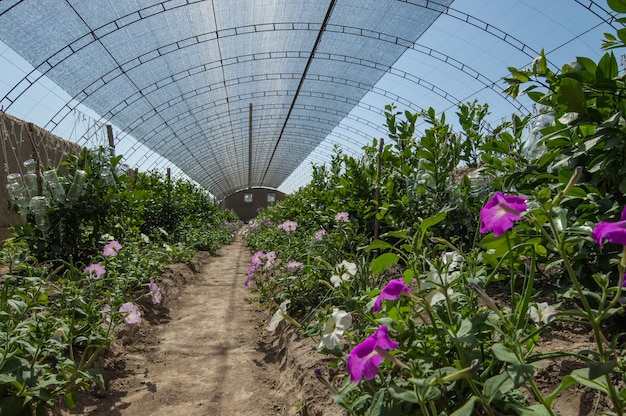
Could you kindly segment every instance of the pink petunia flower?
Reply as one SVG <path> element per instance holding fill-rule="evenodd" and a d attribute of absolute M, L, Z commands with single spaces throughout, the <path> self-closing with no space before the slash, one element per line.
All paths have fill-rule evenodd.
<path fill-rule="evenodd" d="M 626 206 L 623 210 L 619 221 L 615 222 L 605 222 L 603 221 L 599 222 L 592 232 L 592 236 L 597 244 L 598 244 L 603 248 L 604 240 L 621 245 L 626 246 Z"/>
<path fill-rule="evenodd" d="M 117 256 L 117 255 L 119 251 L 122 247 L 120 243 L 115 240 L 113 240 L 104 246 L 103 251 L 103 256 L 113 256 L 111 257 Z"/>
<path fill-rule="evenodd" d="M 88 265 L 84 270 L 84 273 L 86 273 L 88 279 L 100 279 L 105 273 L 105 267 L 98 263 Z"/>
<path fill-rule="evenodd" d="M 334 218 L 336 222 L 349 222 L 349 214 L 346 212 L 340 212 L 336 214 Z"/>
<path fill-rule="evenodd" d="M 303 263 L 296 261 L 290 261 L 288 264 L 288 271 L 293 272 L 294 272 L 300 269 L 303 265 Z"/>
<path fill-rule="evenodd" d="M 526 196 L 514 196 L 504 195 L 498 191 L 491 200 L 490 199 L 480 211 L 480 233 L 486 233 L 493 231 L 493 236 L 497 237 L 503 234 L 508 230 L 513 227 L 513 221 L 521 219 L 521 213 L 527 211 Z"/>
<path fill-rule="evenodd" d="M 105 325 L 108 326 L 111 324 L 111 316 L 110 314 L 111 310 L 109 306 L 110 305 L 104 305 L 100 310 L 101 316 Z"/>
<path fill-rule="evenodd" d="M 139 324 L 141 321 L 141 313 L 138 306 L 131 302 L 126 302 L 120 306 L 119 310 L 122 314 L 126 323 L 129 324 Z"/>
<path fill-rule="evenodd" d="M 154 280 L 151 276 L 150 278 L 149 289 L 151 297 L 153 304 L 160 304 L 160 303 L 162 299 L 162 294 L 159 288 L 154 281 Z"/>
<path fill-rule="evenodd" d="M 271 251 L 265 254 L 265 256 L 266 262 L 263 268 L 265 270 L 272 268 L 277 257 L 275 251 Z"/>
<path fill-rule="evenodd" d="M 399 298 L 403 293 L 408 293 L 412 290 L 404 282 L 404 278 L 398 278 L 388 282 L 388 284 L 384 287 L 374 303 L 373 310 L 375 312 L 379 312 L 382 308 L 382 303 L 383 299 L 391 300 L 395 300 Z"/>
<path fill-rule="evenodd" d="M 281 228 L 288 233 L 295 231 L 298 225 L 297 222 L 293 221 L 286 221 L 279 225 L 279 228 Z"/>
<path fill-rule="evenodd" d="M 358 382 L 364 378 L 368 380 L 374 379 L 384 358 L 379 353 L 380 350 L 391 350 L 397 347 L 398 343 L 389 338 L 387 333 L 388 329 L 386 325 L 381 325 L 374 333 L 352 349 L 347 358 L 346 367 L 350 375 L 350 381 L 354 383 Z"/>

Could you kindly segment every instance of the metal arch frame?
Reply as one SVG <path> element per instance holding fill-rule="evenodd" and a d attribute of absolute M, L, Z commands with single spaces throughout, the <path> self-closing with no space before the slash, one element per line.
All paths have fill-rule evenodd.
<path fill-rule="evenodd" d="M 377 88 L 373 88 L 371 91 L 380 95 L 382 95 L 392 99 L 399 102 L 402 101 L 401 97 L 397 95 L 391 95 L 391 93 L 385 90 Z M 436 93 L 444 98 L 454 104 L 459 102 L 457 101 L 459 100 L 452 100 L 450 99 L 451 95 L 449 93 L 447 96 L 443 94 L 438 93 L 437 91 L 431 88 L 427 88 L 430 90 Z M 353 81 L 349 80 L 343 78 L 333 77 L 331 79 L 334 83 L 338 80 L 342 80 L 341 84 L 347 83 L 351 83 Z M 372 110 L 371 106 L 362 106 L 362 108 L 364 108 L 370 111 L 372 111 Z M 413 79 L 408 79 L 408 81 L 415 83 L 417 82 L 414 79 L 418 79 L 416 77 L 412 77 Z M 172 99 L 178 102 L 182 102 L 178 99 L 183 95 L 175 97 Z M 169 157 L 165 154 L 163 154 L 159 153 L 160 156 L 165 158 Z M 168 125 L 171 121 L 171 119 L 168 119 L 164 121 Z M 411 102 L 406 102 L 405 104 L 409 106 L 413 106 Z M 190 117 L 194 115 L 194 114 L 189 112 L 187 117 Z M 378 114 L 382 114 L 382 110 L 378 109 L 377 110 Z M 420 83 L 416 84 L 424 88 L 424 85 Z M 183 117 L 176 121 L 182 121 L 186 117 Z M 146 120 L 145 119 L 141 120 L 137 119 L 142 122 Z M 319 79 L 320 75 L 315 75 Z M 132 102 L 126 104 L 128 104 L 129 105 L 133 103 Z M 392 75 L 396 75 L 397 76 L 394 72 Z M 217 115 L 222 115 L 222 113 L 221 113 Z M 338 115 L 340 114 L 338 113 L 334 113 Z M 131 124 L 128 126 L 132 126 L 132 122 Z M 134 154 L 132 152 L 131 156 Z M 192 95 L 188 96 L 191 97 Z"/>
<path fill-rule="evenodd" d="M 453 96 L 444 90 L 439 91 L 437 87 L 420 78 L 411 75 L 404 71 L 394 69 L 388 72 L 392 75 L 400 77 L 416 85 L 418 85 L 431 91 L 453 104 L 457 104 L 460 102 L 457 98 L 449 99 Z M 141 98 L 139 97 L 134 100 L 129 100 L 128 97 L 132 97 L 132 95 L 125 98 L 117 104 L 102 117 L 104 119 L 108 115 L 114 116 L 120 110 L 116 110 L 121 104 L 130 105 Z M 205 91 L 200 92 L 196 90 L 183 93 L 179 96 L 174 97 L 169 101 L 175 101 L 180 102 L 181 97 L 189 98 L 197 96 Z M 360 83 L 348 79 L 336 77 L 331 77 L 331 81 L 340 84 L 356 84 L 357 87 L 361 87 Z M 289 79 L 289 74 L 264 74 L 259 77 L 269 80 L 279 77 L 282 79 Z M 186 78 L 178 76 L 183 73 L 188 73 L 188 76 L 193 76 L 197 72 L 192 72 L 197 66 L 184 71 L 182 71 L 167 78 L 175 77 L 179 80 Z M 367 84 L 363 84 L 362 88 L 369 87 L 371 91 L 380 90 L 379 94 L 389 97 L 390 92 Z M 169 83 L 162 83 L 166 79 L 161 79 L 152 84 L 155 88 L 150 88 L 147 95 L 156 90 L 156 84 L 163 86 L 169 85 L 175 82 L 173 80 Z M 134 122 L 129 123 L 126 129 L 132 130 L 135 122 L 139 123 L 145 121 L 147 112 Z M 391 98 L 401 102 L 401 97 L 396 95 Z M 322 75 L 314 75 L 318 80 L 322 81 Z M 71 108 L 66 105 L 69 111 L 73 111 L 78 104 Z M 518 110 L 524 107 L 520 103 L 520 106 L 513 106 Z M 473 78 L 472 72 L 463 71 Z M 411 106 L 412 102 L 408 101 L 403 104 Z M 206 87 L 211 91 L 213 90 L 212 85 Z M 487 86 L 493 87 L 494 83 Z M 251 81 L 257 81 L 254 77 Z M 162 103 L 160 107 L 166 105 Z M 61 118 L 58 123 L 62 122 Z M 166 119 L 166 123 L 170 121 Z M 470 68 L 466 65 L 465 68 Z"/>
<path fill-rule="evenodd" d="M 312 143 L 317 143 L 316 139 L 320 135 L 314 134 L 303 134 L 302 132 L 308 131 L 319 132 L 324 131 L 318 127 L 315 127 L 305 123 L 297 124 L 291 127 L 298 131 L 298 135 L 307 138 L 312 139 Z M 365 139 L 371 140 L 373 136 L 347 125 L 341 123 L 337 127 L 358 134 Z M 336 136 L 340 138 L 344 138 L 349 137 L 335 131 L 334 131 L 327 135 L 327 137 L 331 137 Z M 317 144 L 316 144 L 316 148 L 333 150 L 322 142 Z M 357 147 L 361 147 L 364 145 L 351 139 L 350 142 Z M 357 153 L 349 147 L 345 148 L 350 150 L 350 154 L 356 155 Z M 177 151 L 177 147 L 173 147 L 169 150 L 173 152 Z M 157 165 L 154 163 L 147 168 L 151 169 Z M 322 158 L 317 158 L 316 155 L 313 155 L 316 159 L 323 160 Z M 163 156 L 164 159 L 167 159 L 167 156 Z M 219 184 L 216 180 L 214 183 Z M 325 154 L 330 155 L 331 153 Z M 310 153 L 307 157 L 311 155 Z"/>
<path fill-rule="evenodd" d="M 218 68 L 220 63 L 215 61 L 187 69 L 171 75 L 155 82 L 142 90 L 138 90 L 115 105 L 100 118 L 105 120 L 108 114 L 115 116 L 115 110 L 123 103 L 127 106 L 162 87 L 202 72 L 196 70 L 202 67 L 205 71 Z M 449 56 L 422 45 L 415 43 L 411 49 L 441 61 L 466 74 L 480 83 L 502 95 L 502 90 L 498 91 L 495 89 L 496 81 L 491 80 L 469 66 Z M 427 81 L 412 75 L 404 71 L 386 66 L 381 69 L 379 63 L 355 57 L 337 54 L 319 54 L 329 60 L 342 62 L 357 63 L 362 66 L 374 68 L 387 72 L 419 84 L 424 83 L 428 84 L 428 88 L 444 98 L 449 93 L 443 89 L 437 93 L 437 87 Z M 86 98 L 105 85 L 110 81 L 124 74 L 118 70 L 127 63 L 125 63 L 103 75 L 85 88 L 72 99 L 77 103 L 71 108 L 67 103 L 64 107 L 70 111 L 77 107 Z M 270 52 L 267 57 L 258 58 L 253 55 L 244 55 L 237 57 L 232 62 L 223 64 L 223 66 L 254 60 L 285 58 L 304 59 L 303 52 L 299 51 L 281 51 L 279 52 Z M 53 129 L 64 120 L 65 115 L 59 121 L 54 121 L 63 110 L 62 107 L 44 127 Z M 518 101 L 519 106 L 515 106 L 511 103 L 515 109 L 529 111 Z M 144 62 L 148 62 L 164 55 L 160 54 Z M 253 56 L 253 59 L 240 60 L 239 58 Z M 154 55 L 155 49 L 143 55 Z M 289 54 L 298 54 L 297 58 Z M 285 74 L 276 74 L 282 78 Z M 506 101 L 511 99 L 503 95 Z M 138 96 L 134 99 L 130 98 L 134 95 Z M 167 78 L 172 80 L 166 83 Z M 260 74 L 267 76 L 272 74 Z M 179 75 L 186 73 L 183 77 Z M 138 59 L 134 58 L 130 62 Z M 211 85 L 223 83 L 219 82 Z M 83 97 L 79 98 L 82 93 Z M 344 59 L 336 59 L 340 57 Z"/>
<path fill-rule="evenodd" d="M 36 67 L 10 90 L 0 102 L 7 109 L 32 85 L 41 77 L 58 64 L 90 44 L 100 41 L 100 38 L 144 18 L 148 18 L 158 13 L 152 13 L 146 16 L 130 21 L 128 17 L 137 14 L 144 10 L 152 9 L 167 2 L 163 2 L 124 16 L 103 25 L 95 29 L 53 54 Z M 104 75 L 100 79 L 104 78 L 112 72 L 118 71 L 118 76 L 133 68 L 158 57 L 188 46 L 225 37 L 236 36 L 239 30 L 242 34 L 251 32 L 243 28 L 255 28 L 254 32 L 259 32 L 283 30 L 309 30 L 312 24 L 308 23 L 293 22 L 291 23 L 275 23 L 259 25 L 249 25 L 204 33 L 176 41 L 145 53 L 132 59 L 132 60 L 120 65 L 112 71 Z M 366 29 L 335 25 L 328 25 L 334 28 L 341 28 L 341 31 L 335 29 L 335 32 L 356 35 L 354 31 L 360 31 L 359 36 L 366 37 L 411 48 L 418 43 L 409 40 Z M 499 38 L 524 53 L 524 48 L 528 47 L 520 41 L 521 47 L 507 41 L 507 36 L 514 39 L 501 30 L 497 30 L 505 35 L 500 37 L 486 29 L 494 27 L 477 19 L 473 19 L 484 23 L 484 29 L 469 20 L 470 15 L 463 14 L 466 18 L 461 20 Z M 420 7 L 437 11 L 450 15 L 449 10 L 456 10 L 446 7 L 446 11 L 428 7 L 428 3 L 437 4 L 431 1 L 424 5 L 412 3 L 401 0 L 396 0 Z M 13 99 L 8 98 L 25 79 L 29 85 Z M 443 61 L 449 64 L 448 60 L 459 62 L 452 58 L 439 53 L 427 47 L 431 56 L 442 55 L 446 57 Z M 49 62 L 69 48 L 72 52 L 63 57 L 53 64 Z M 33 81 L 29 81 L 29 77 L 37 72 L 42 74 Z M 114 25 L 116 29 L 104 33 L 96 33 Z M 461 68 L 456 67 L 462 71 L 464 66 L 461 62 Z M 291 26 L 287 28 L 283 27 L 276 28 L 283 25 Z M 77 94 L 73 99 L 80 100 Z M 138 63 L 134 66 L 130 66 L 132 62 Z M 263 26 L 261 30 L 257 30 L 258 26 Z M 188 42 L 195 38 L 195 43 Z M 107 78 L 114 80 L 116 76 Z M 8 105 L 4 103 L 7 99 L 9 101 Z M 238 56 L 230 59 L 239 59 Z M 176 48 L 171 47 L 176 44 Z M 458 16 L 450 16 L 458 18 Z M 307 29 L 303 29 L 306 25 Z M 473 71 L 479 75 L 477 71 Z"/>
<path fill-rule="evenodd" d="M 151 13 L 146 13 L 146 16 L 142 16 L 140 11 L 135 12 L 127 15 L 121 18 L 116 20 L 117 21 L 129 16 L 135 15 L 136 14 L 139 16 L 137 20 L 145 18 L 157 13 L 165 12 L 169 9 L 166 9 L 164 5 L 169 2 L 163 2 L 159 5 L 163 6 L 161 11 L 158 11 L 154 13 L 150 12 Z M 481 27 L 473 23 L 469 20 L 471 18 L 477 20 L 479 20 L 474 18 L 473 17 L 473 16 L 465 14 L 466 18 L 465 22 L 473 25 L 480 28 L 485 31 L 492 34 L 492 35 L 497 36 L 497 34 L 495 34 L 489 31 L 489 27 L 493 28 L 493 26 L 488 25 L 484 27 Z M 457 16 L 453 15 L 448 11 L 453 10 L 455 10 L 449 7 L 447 5 L 444 10 L 438 10 L 453 17 L 458 18 Z M 425 6 L 421 4 L 416 4 L 408 2 L 406 3 L 412 4 L 419 7 L 424 7 L 428 8 L 429 2 L 427 2 Z M 507 40 L 507 36 L 508 35 L 504 34 L 505 36 L 499 38 L 501 39 L 514 46 L 514 45 Z M 154 11 L 156 6 L 150 6 L 149 8 L 143 9 L 141 10 L 146 10 L 150 9 Z M 126 20 L 126 24 L 130 24 L 134 23 L 135 19 L 134 21 Z M 184 5 L 176 6 L 177 7 L 182 7 L 186 5 L 187 4 L 182 4 Z M 237 33 L 236 27 L 234 35 L 238 34 Z M 102 26 L 103 27 L 104 27 L 110 24 L 111 22 L 110 23 Z M 28 81 L 27 77 L 23 79 L 25 79 Z M 250 25 L 253 26 L 259 26 L 257 25 Z M 49 63 L 48 60 L 44 61 Z M 81 40 L 82 38 L 77 41 L 77 42 Z M 523 47 L 521 50 L 522 50 L 523 53 Z M 435 2 L 431 2 L 429 3 L 433 3 Z M 18 82 L 18 84 L 16 86 L 20 84 Z M 6 95 L 8 96 L 10 93 Z M 594 4 L 596 3 L 591 2 Z M 461 21 L 462 19 L 459 18 Z M 96 40 L 93 41 L 97 41 L 97 38 Z M 73 45 L 74 43 L 70 44 Z M 432 9 L 435 10 L 437 9 Z"/>
<path fill-rule="evenodd" d="M 166 152 L 160 153 L 158 154 L 164 158 L 169 159 L 169 154 L 175 153 L 179 150 L 178 146 L 173 146 L 168 148 Z M 197 133 L 197 134 L 188 138 L 191 142 L 197 139 L 201 136 L 204 136 L 204 133 Z M 369 138 L 370 136 L 360 130 L 354 130 L 357 134 L 365 138 Z M 383 132 L 379 126 L 373 126 L 370 122 L 369 127 L 378 131 Z M 294 116 L 294 119 L 299 120 L 305 120 L 306 118 L 302 116 Z M 337 115 L 338 113 L 336 111 L 328 110 L 327 113 Z M 324 122 L 320 117 L 319 122 L 322 124 L 329 124 Z M 236 124 L 244 124 L 248 121 L 244 120 Z M 351 140 L 349 141 L 356 145 L 360 144 Z M 323 132 L 323 129 L 317 129 L 317 131 Z M 338 123 L 337 126 L 341 126 L 342 123 Z M 331 132 L 326 131 L 327 135 Z M 300 124 L 296 124 L 296 126 L 300 126 Z M 257 120 L 261 117 L 259 116 Z M 354 120 L 356 118 L 351 118 Z"/>

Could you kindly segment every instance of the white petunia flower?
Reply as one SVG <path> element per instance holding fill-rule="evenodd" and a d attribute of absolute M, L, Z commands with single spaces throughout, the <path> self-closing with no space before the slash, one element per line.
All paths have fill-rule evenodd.
<path fill-rule="evenodd" d="M 325 322 L 322 332 L 322 339 L 318 346 L 318 351 L 325 347 L 330 350 L 334 349 L 337 345 L 341 345 L 341 339 L 345 330 L 351 327 L 352 323 L 352 318 L 350 313 L 334 308 L 332 313 Z"/>
<path fill-rule="evenodd" d="M 348 281 L 356 275 L 357 269 L 357 264 L 353 263 L 343 260 L 340 264 L 336 265 L 335 270 L 336 273 L 331 276 L 330 280 L 335 287 L 339 287 L 342 281 Z"/>
<path fill-rule="evenodd" d="M 553 319 L 557 313 L 556 309 L 552 306 L 545 302 L 541 302 L 537 304 L 537 307 L 533 306 L 530 307 L 528 313 L 530 317 L 534 322 L 538 323 L 543 322 L 541 323 L 547 324 Z"/>
<path fill-rule="evenodd" d="M 267 328 L 268 331 L 274 331 L 278 325 L 281 321 L 286 319 L 288 305 L 292 302 L 289 300 L 284 300 L 280 305 L 278 310 L 273 315 Z"/>

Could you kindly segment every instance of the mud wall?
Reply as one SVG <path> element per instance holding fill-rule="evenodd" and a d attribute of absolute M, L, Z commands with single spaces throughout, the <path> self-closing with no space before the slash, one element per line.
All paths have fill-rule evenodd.
<path fill-rule="evenodd" d="M 12 212 L 8 207 L 7 178 L 8 174 L 16 172 L 24 174 L 25 170 L 22 163 L 26 160 L 33 159 L 39 162 L 41 166 L 58 167 L 68 154 L 80 152 L 81 147 L 77 144 L 66 141 L 35 125 L 16 118 L 0 111 L 0 161 L 2 168 L 0 176 L 0 242 L 11 236 L 10 225 L 23 223 L 20 216 Z"/>

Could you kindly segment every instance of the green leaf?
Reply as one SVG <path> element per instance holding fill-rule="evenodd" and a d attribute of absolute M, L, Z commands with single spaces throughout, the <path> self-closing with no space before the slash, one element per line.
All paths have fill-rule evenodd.
<path fill-rule="evenodd" d="M 515 353 L 511 351 L 508 347 L 501 343 L 495 343 L 491 348 L 494 354 L 500 361 L 509 363 L 514 364 L 522 364 L 521 362 L 515 354 Z"/>
<path fill-rule="evenodd" d="M 384 253 L 374 259 L 371 263 L 371 270 L 373 274 L 380 274 L 384 272 L 389 266 L 397 264 L 400 257 L 394 253 Z"/>
<path fill-rule="evenodd" d="M 446 217 L 446 212 L 441 212 L 436 215 L 431 217 L 429 217 L 423 220 L 420 225 L 420 232 L 425 233 L 427 229 L 439 223 L 445 219 Z"/>
<path fill-rule="evenodd" d="M 390 231 L 384 234 L 384 236 L 386 236 L 396 238 L 407 238 L 407 234 L 406 230 L 399 230 L 397 231 Z"/>
<path fill-rule="evenodd" d="M 394 247 L 390 244 L 384 241 L 380 240 L 374 240 L 373 242 L 368 245 L 365 249 L 365 250 L 369 252 L 369 251 L 377 249 L 390 249 Z"/>
<path fill-rule="evenodd" d="M 380 416 L 382 413 L 382 409 L 384 402 L 384 396 L 385 390 L 381 389 L 374 395 L 371 406 L 365 414 L 367 416 Z"/>
<path fill-rule="evenodd" d="M 608 395 L 608 389 L 606 381 L 603 377 L 592 379 L 589 376 L 589 368 L 583 368 L 572 371 L 570 376 L 574 379 L 579 383 L 585 386 L 601 392 Z"/>
<path fill-rule="evenodd" d="M 504 372 L 486 380 L 483 387 L 483 391 L 484 395 L 488 398 L 490 402 L 495 398 L 510 391 L 514 388 L 514 382 L 510 377 L 508 373 Z"/>
<path fill-rule="evenodd" d="M 512 76 L 522 83 L 527 82 L 530 80 L 529 76 L 525 73 L 521 71 L 514 67 L 508 67 L 509 71 L 510 71 Z"/>
<path fill-rule="evenodd" d="M 488 234 L 480 241 L 479 246 L 487 250 L 494 250 L 493 255 L 495 258 L 499 258 L 505 255 L 509 250 L 509 248 L 507 244 L 506 235 L 502 235 L 498 237 L 494 237 L 492 233 Z"/>
<path fill-rule="evenodd" d="M 472 321 L 467 318 L 466 318 L 461 321 L 461 323 L 460 327 L 455 335 L 459 338 L 460 338 L 467 334 L 471 332 L 472 326 Z"/>
<path fill-rule="evenodd" d="M 415 403 L 419 403 L 419 399 L 415 391 L 411 390 L 404 389 L 394 385 L 391 385 L 388 390 L 391 396 L 395 399 L 407 402 Z"/>
<path fill-rule="evenodd" d="M 66 406 L 70 409 L 74 409 L 76 406 L 76 402 L 77 396 L 76 392 L 69 392 L 65 394 L 65 400 Z"/>
<path fill-rule="evenodd" d="M 626 0 L 607 0 L 607 3 L 610 8 L 615 11 L 619 13 L 626 13 Z"/>
<path fill-rule="evenodd" d="M 31 413 L 28 408 L 23 405 L 23 399 L 13 396 L 7 396 L 0 399 L 0 416 L 15 416 L 30 415 Z"/>
<path fill-rule="evenodd" d="M 598 63 L 596 70 L 596 77 L 598 81 L 603 81 L 610 80 L 619 75 L 619 70 L 617 62 L 614 55 L 606 53 L 608 54 L 604 54 Z"/>
<path fill-rule="evenodd" d="M 531 365 L 527 364 L 513 364 L 508 366 L 507 367 L 507 372 L 513 381 L 515 386 L 518 387 L 524 384 L 526 380 L 527 380 L 533 376 L 535 368 Z"/>
<path fill-rule="evenodd" d="M 558 103 L 564 105 L 567 112 L 572 112 L 586 114 L 587 112 L 587 107 L 584 92 L 581 85 L 577 80 L 570 78 L 563 78 L 560 83 L 560 86 L 557 98 Z"/>
<path fill-rule="evenodd" d="M 472 416 L 473 414 L 474 405 L 477 400 L 476 396 L 471 396 L 467 402 L 460 408 L 453 412 L 450 416 Z"/>
<path fill-rule="evenodd" d="M 609 374 L 614 370 L 617 364 L 617 360 L 612 360 L 605 363 L 597 362 L 591 362 L 589 365 L 589 379 L 595 379 L 604 375 Z"/>

